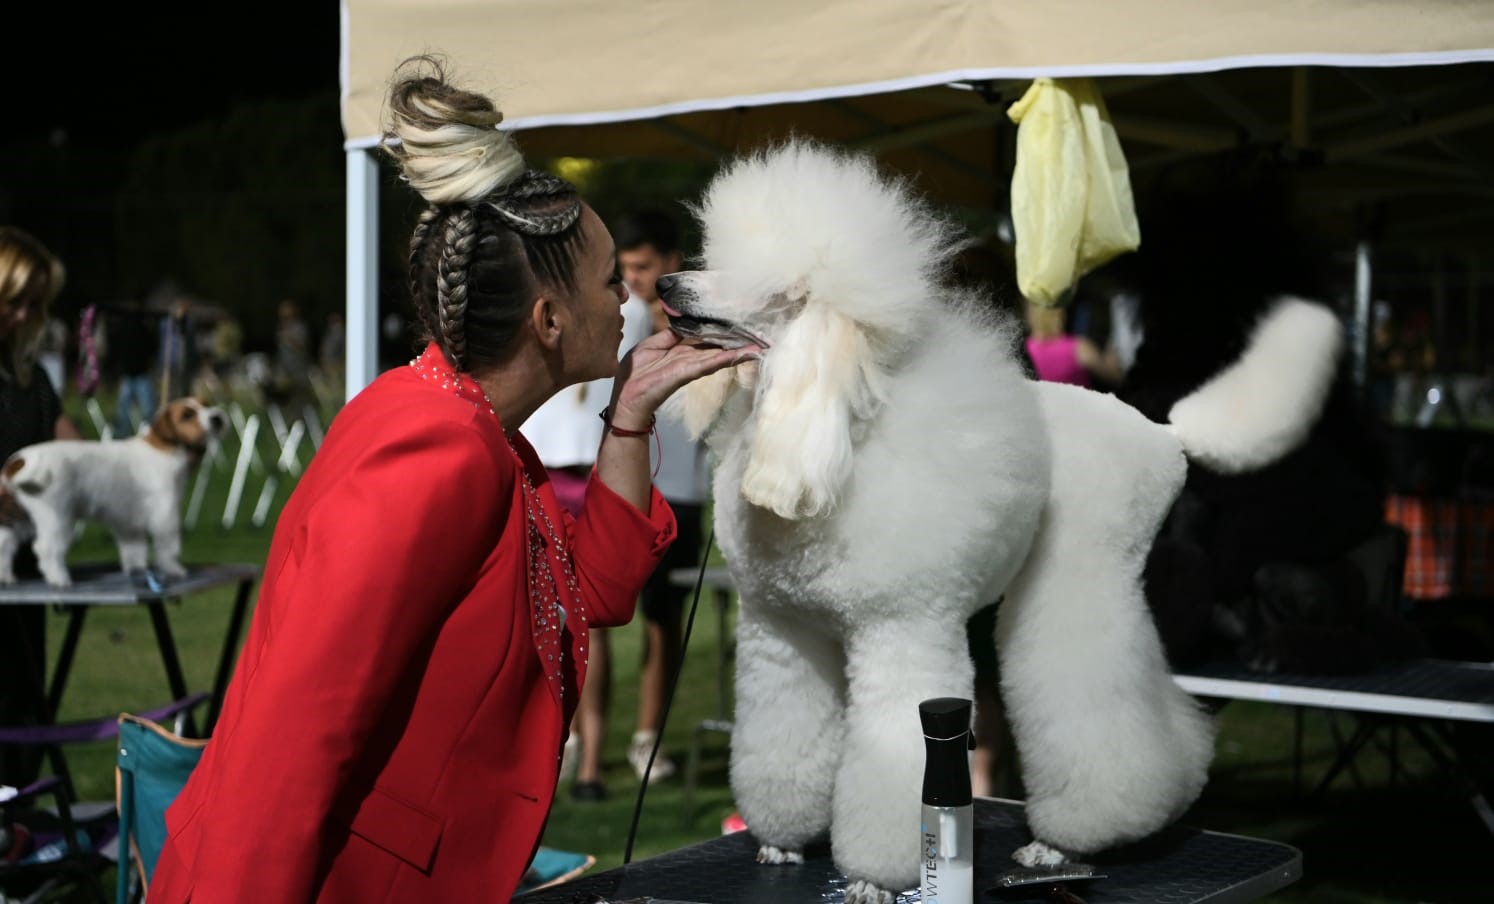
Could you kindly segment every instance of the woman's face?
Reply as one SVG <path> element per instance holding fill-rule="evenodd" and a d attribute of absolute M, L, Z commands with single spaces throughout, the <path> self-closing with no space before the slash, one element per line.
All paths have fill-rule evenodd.
<path fill-rule="evenodd" d="M 562 335 L 562 351 L 565 370 L 572 381 L 581 382 L 615 375 L 624 322 L 620 307 L 629 297 L 618 271 L 615 248 L 611 235 L 595 212 L 588 206 L 583 208 L 580 223 L 582 244 L 577 254 L 574 277 L 575 291 L 565 301 L 570 317 L 569 329 Z"/>
<path fill-rule="evenodd" d="M 23 293 L 17 297 L 0 303 L 0 339 L 7 339 L 21 330 L 34 315 L 35 301 L 31 298 L 29 293 Z"/>

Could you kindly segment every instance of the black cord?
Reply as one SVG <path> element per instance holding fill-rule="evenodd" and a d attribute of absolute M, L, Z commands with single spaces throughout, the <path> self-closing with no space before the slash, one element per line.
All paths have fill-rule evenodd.
<path fill-rule="evenodd" d="M 685 658 L 701 593 L 705 573 L 714 538 L 714 531 L 712 527 L 701 556 L 700 567 L 694 589 L 694 593 L 681 642 L 679 659 L 661 715 L 660 724 L 641 781 L 626 842 L 623 864 L 627 866 L 631 861 L 635 838 L 640 819 L 644 796 L 649 785 L 649 776 L 663 739 L 665 729 L 680 678 L 684 670 Z"/>

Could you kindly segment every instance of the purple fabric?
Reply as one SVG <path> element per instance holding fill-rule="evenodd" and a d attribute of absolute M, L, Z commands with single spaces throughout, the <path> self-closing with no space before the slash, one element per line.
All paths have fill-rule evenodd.
<path fill-rule="evenodd" d="M 50 725 L 20 726 L 0 728 L 0 744 L 25 745 L 33 746 L 90 742 L 110 739 L 118 736 L 118 715 L 97 719 Z M 205 692 L 200 692 L 158 708 L 136 714 L 153 721 L 161 721 L 205 701 L 210 695 Z"/>
<path fill-rule="evenodd" d="M 54 776 L 48 776 L 19 789 L 14 796 L 3 802 L 6 804 L 28 800 L 40 794 L 47 793 L 61 785 L 60 779 Z"/>
<path fill-rule="evenodd" d="M 1026 343 L 1027 350 L 1039 379 L 1052 382 L 1067 383 L 1088 387 L 1090 383 L 1089 374 L 1078 361 L 1077 337 L 1068 335 L 1044 339 L 1029 337 Z"/>
<path fill-rule="evenodd" d="M 589 478 L 564 469 L 553 468 L 547 469 L 551 486 L 559 502 L 575 517 L 579 517 L 584 499 Z"/>

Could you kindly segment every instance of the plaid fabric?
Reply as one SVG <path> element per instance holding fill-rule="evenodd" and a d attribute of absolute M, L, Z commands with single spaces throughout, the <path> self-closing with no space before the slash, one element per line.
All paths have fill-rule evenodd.
<path fill-rule="evenodd" d="M 1407 531 L 1408 543 L 1402 592 L 1411 599 L 1442 599 L 1452 594 L 1454 562 L 1457 544 L 1458 504 L 1456 500 L 1391 494 L 1387 500 L 1386 521 Z"/>
<path fill-rule="evenodd" d="M 1411 599 L 1432 600 L 1450 597 L 1494 597 L 1494 502 L 1391 494 L 1387 499 L 1386 521 L 1404 528 L 1409 540 L 1403 585 L 1403 593 Z"/>

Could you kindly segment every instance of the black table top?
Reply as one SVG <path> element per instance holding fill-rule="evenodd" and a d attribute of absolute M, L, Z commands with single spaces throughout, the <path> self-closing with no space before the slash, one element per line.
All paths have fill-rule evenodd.
<path fill-rule="evenodd" d="M 259 577 L 260 565 L 239 563 L 186 565 L 187 575 L 181 578 L 167 578 L 152 570 L 145 573 L 125 574 L 116 562 L 94 562 L 69 566 L 73 586 L 56 589 L 38 578 L 0 587 L 0 605 L 131 605 L 172 599 L 220 586 L 238 583 Z"/>
<path fill-rule="evenodd" d="M 595 901 L 648 898 L 693 904 L 832 904 L 843 901 L 847 881 L 834 867 L 827 847 L 808 850 L 803 865 L 761 865 L 755 862 L 757 843 L 747 831 L 707 841 L 516 898 L 517 904 L 590 904 Z M 1088 904 L 1181 904 L 1204 901 L 1225 904 L 1255 900 L 1294 882 L 1301 874 L 1301 853 L 1296 848 L 1277 842 L 1174 826 L 1143 842 L 1088 858 L 1103 876 L 1068 886 Z M 976 800 L 976 904 L 1045 902 L 1041 885 L 986 893 L 1002 872 L 1014 867 L 1010 854 L 1031 840 L 1021 802 L 981 798 Z M 898 897 L 900 904 L 921 899 L 916 888 Z"/>

